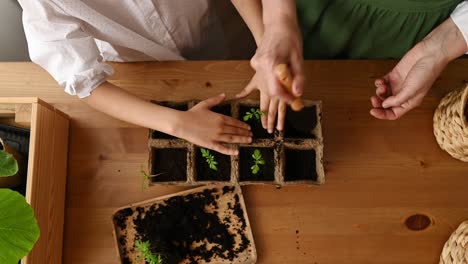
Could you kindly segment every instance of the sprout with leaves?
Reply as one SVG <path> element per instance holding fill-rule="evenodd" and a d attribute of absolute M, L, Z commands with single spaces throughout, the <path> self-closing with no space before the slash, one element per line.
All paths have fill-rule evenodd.
<path fill-rule="evenodd" d="M 261 153 L 259 149 L 255 149 L 253 154 L 252 155 L 253 160 L 254 164 L 255 165 L 251 166 L 251 170 L 254 175 L 258 174 L 259 170 L 260 172 L 260 166 L 258 165 L 264 165 L 265 163 L 265 162 Z"/>
<path fill-rule="evenodd" d="M 200 150 L 202 154 L 202 155 L 206 160 L 206 161 L 208 164 L 210 169 L 216 171 L 218 170 L 217 166 L 218 162 L 215 159 L 214 155 L 211 154 L 209 150 L 202 148 Z"/>
<path fill-rule="evenodd" d="M 245 121 L 250 121 L 248 120 L 253 119 L 259 121 L 260 121 L 261 117 L 264 114 L 260 109 L 256 108 L 258 109 L 251 108 L 250 111 L 247 111 L 244 116 L 243 119 Z"/>
<path fill-rule="evenodd" d="M 140 172 L 142 180 L 141 190 L 142 192 L 144 191 L 147 184 L 151 179 L 151 178 L 156 177 L 165 173 L 161 173 L 154 175 L 150 175 L 143 169 L 143 165 L 141 165 L 141 169 Z"/>
<path fill-rule="evenodd" d="M 150 241 L 147 241 L 143 242 L 139 240 L 135 240 L 135 250 L 141 254 L 137 257 L 136 261 L 138 261 L 144 259 L 147 263 L 152 264 L 162 264 L 163 262 L 161 255 L 152 253 Z"/>

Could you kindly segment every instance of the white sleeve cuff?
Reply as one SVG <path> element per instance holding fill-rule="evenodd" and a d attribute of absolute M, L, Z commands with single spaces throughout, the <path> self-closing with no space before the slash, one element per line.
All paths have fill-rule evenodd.
<path fill-rule="evenodd" d="M 67 80 L 59 84 L 65 87 L 65 92 L 71 95 L 75 95 L 80 98 L 84 98 L 89 96 L 97 87 L 106 81 L 108 77 L 112 75 L 114 72 L 111 66 L 106 64 L 101 64 L 96 68 L 87 70 L 77 73 L 73 75 Z"/>
<path fill-rule="evenodd" d="M 462 34 L 468 46 L 468 1 L 464 1 L 458 5 L 452 13 L 451 18 L 458 28 Z"/>

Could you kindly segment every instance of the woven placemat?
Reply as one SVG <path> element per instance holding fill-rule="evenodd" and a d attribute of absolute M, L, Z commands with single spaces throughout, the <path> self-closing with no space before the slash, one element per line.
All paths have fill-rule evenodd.
<path fill-rule="evenodd" d="M 440 258 L 440 264 L 468 264 L 468 221 L 465 221 L 459 226 L 457 230 L 453 233 L 445 244 Z"/>
<path fill-rule="evenodd" d="M 451 92 L 443 98 L 435 112 L 433 120 L 434 134 L 440 147 L 447 152 L 453 157 L 462 161 L 468 162 L 468 112 L 467 108 L 468 94 L 468 85 L 462 88 Z"/>

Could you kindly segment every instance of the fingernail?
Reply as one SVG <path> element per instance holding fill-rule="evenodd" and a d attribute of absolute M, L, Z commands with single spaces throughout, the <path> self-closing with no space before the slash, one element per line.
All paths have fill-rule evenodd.
<path fill-rule="evenodd" d="M 219 95 L 221 97 L 225 97 L 226 96 L 225 93 L 223 93 Z"/>
<path fill-rule="evenodd" d="M 273 133 L 272 129 L 268 129 L 268 133 L 272 134 Z"/>
<path fill-rule="evenodd" d="M 248 142 L 251 143 L 252 142 L 252 138 L 250 137 Z"/>

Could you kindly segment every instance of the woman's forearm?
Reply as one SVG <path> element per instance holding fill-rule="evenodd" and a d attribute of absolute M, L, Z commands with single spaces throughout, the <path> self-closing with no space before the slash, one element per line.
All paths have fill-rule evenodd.
<path fill-rule="evenodd" d="M 126 122 L 153 129 L 169 134 L 174 135 L 177 128 L 176 123 L 179 111 L 157 105 L 139 98 L 108 82 L 105 82 L 94 90 L 90 96 L 83 99 L 88 105 L 99 111 Z"/>
<path fill-rule="evenodd" d="M 246 24 L 250 30 L 254 38 L 257 45 L 258 46 L 263 35 L 264 27 L 262 17 L 262 5 L 261 0 L 232 0 L 233 5 L 234 5 Z"/>
<path fill-rule="evenodd" d="M 291 22 L 297 23 L 296 4 L 295 0 L 262 0 L 263 14 L 263 22 L 265 26 L 271 25 L 280 22 L 284 21 L 285 19 Z"/>

